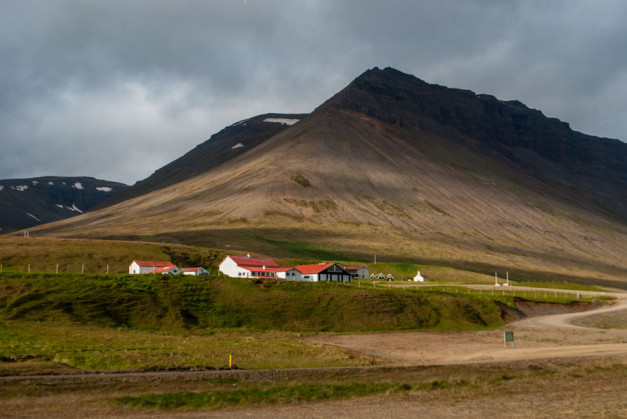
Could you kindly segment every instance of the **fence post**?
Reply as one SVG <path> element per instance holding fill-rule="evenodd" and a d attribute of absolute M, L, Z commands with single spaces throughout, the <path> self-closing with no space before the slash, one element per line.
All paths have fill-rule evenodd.
<path fill-rule="evenodd" d="M 81 272 L 83 275 L 84 271 L 84 264 L 82 264 Z"/>
<path fill-rule="evenodd" d="M 56 269 L 55 273 L 58 274 L 59 266 L 58 262 L 56 265 Z"/>

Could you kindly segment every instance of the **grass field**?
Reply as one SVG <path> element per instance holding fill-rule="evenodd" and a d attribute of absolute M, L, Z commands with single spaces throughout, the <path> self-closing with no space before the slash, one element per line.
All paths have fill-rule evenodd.
<path fill-rule="evenodd" d="M 242 279 L 147 275 L 45 274 L 4 273 L 0 277 L 0 353 L 2 369 L 38 368 L 119 369 L 135 368 L 220 367 L 227 365 L 227 354 L 233 354 L 237 365 L 246 368 L 282 368 L 371 364 L 374 359 L 358 357 L 340 349 L 319 348 L 299 341 L 301 333 L 423 330 L 484 330 L 502 325 L 500 310 L 492 301 L 500 301 L 514 307 L 514 298 L 523 296 L 523 292 L 505 291 L 495 294 L 466 288 L 437 286 L 405 288 L 367 281 L 349 283 L 300 283 L 277 281 L 258 283 Z M 541 293 L 533 297 L 528 295 L 528 300 L 568 303 L 577 297 L 572 294 Z"/>

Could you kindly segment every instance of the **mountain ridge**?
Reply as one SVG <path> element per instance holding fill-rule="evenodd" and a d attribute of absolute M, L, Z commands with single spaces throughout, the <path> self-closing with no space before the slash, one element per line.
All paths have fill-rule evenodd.
<path fill-rule="evenodd" d="M 124 184 L 84 176 L 80 177 L 45 176 L 32 178 L 0 180 L 0 234 L 31 227 L 75 216 L 89 210 L 110 197 L 115 195 L 129 187 Z"/>
<path fill-rule="evenodd" d="M 521 128 L 501 127 L 499 120 L 482 135 L 473 134 L 477 128 L 490 123 L 490 114 L 504 107 L 525 113 L 527 108 L 516 102 L 490 102 L 486 112 L 483 99 L 471 92 L 432 86 L 414 77 L 380 70 L 374 72 L 376 84 L 361 76 L 300 121 L 282 130 L 253 148 L 194 177 L 101 210 L 39 229 L 40 234 L 74 237 L 144 238 L 151 237 L 193 244 L 249 250 L 257 243 L 315 242 L 318 246 L 361 254 L 387 254 L 405 258 L 508 264 L 514 267 L 596 275 L 606 278 L 627 278 L 627 270 L 620 261 L 627 252 L 627 225 L 621 215 L 621 199 L 597 197 L 593 188 L 612 195 L 621 190 L 624 173 L 610 166 L 609 173 L 589 175 L 595 165 L 579 168 L 581 174 L 560 161 L 577 161 L 561 143 L 581 134 L 573 132 L 565 124 L 541 119 L 542 123 L 569 135 L 556 138 L 559 146 L 547 145 L 546 150 L 559 150 L 553 161 L 540 154 L 545 150 L 542 138 L 521 144 L 528 137 L 544 132 L 545 127 L 533 128 L 531 135 L 502 138 L 506 133 Z M 475 121 L 473 127 L 461 129 L 441 121 L 469 114 Z M 589 179 L 589 184 L 579 185 L 578 178 Z M 608 185 L 608 176 L 615 176 L 618 181 Z M 624 148 L 618 147 L 619 159 L 624 158 Z M 503 152 L 509 148 L 518 161 Z M 417 93 L 428 88 L 428 94 Z"/>

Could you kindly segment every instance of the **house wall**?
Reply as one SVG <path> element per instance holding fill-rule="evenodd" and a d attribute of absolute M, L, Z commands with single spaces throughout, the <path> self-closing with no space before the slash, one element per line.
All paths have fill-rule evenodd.
<path fill-rule="evenodd" d="M 332 272 L 324 271 L 319 274 L 319 281 L 340 282 L 351 282 L 351 276 L 347 271 L 341 272 Z"/>
<path fill-rule="evenodd" d="M 242 277 L 241 273 L 245 273 L 244 277 L 248 277 L 249 271 L 246 270 L 239 267 L 231 258 L 227 256 L 223 262 L 219 266 L 219 271 L 228 276 L 233 277 Z"/>
<path fill-rule="evenodd" d="M 199 276 L 207 276 L 209 275 L 209 271 L 204 268 L 202 268 L 196 271 L 188 272 L 183 271 L 183 273 L 186 275 Z"/>
<path fill-rule="evenodd" d="M 129 274 L 143 274 L 150 273 L 156 268 L 153 266 L 139 266 L 134 260 L 129 267 Z"/>
<path fill-rule="evenodd" d="M 301 278 L 301 274 L 298 270 L 294 269 L 291 269 L 281 274 L 283 274 L 283 276 L 278 276 L 288 281 L 298 281 L 302 280 Z"/>
<path fill-rule="evenodd" d="M 370 273 L 368 268 L 365 266 L 361 266 L 357 271 L 357 278 L 361 279 L 365 279 L 369 278 Z"/>

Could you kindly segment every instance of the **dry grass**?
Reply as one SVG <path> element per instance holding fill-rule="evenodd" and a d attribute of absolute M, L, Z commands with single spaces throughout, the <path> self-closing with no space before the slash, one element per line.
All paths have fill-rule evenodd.
<path fill-rule="evenodd" d="M 238 373 L 229 378 L 218 378 L 172 375 L 129 381 L 123 379 L 79 380 L 65 380 L 66 384 L 46 385 L 34 380 L 8 383 L 0 380 L 0 390 L 3 414 L 9 417 L 241 417 L 362 417 L 366 418 L 395 417 L 486 417 L 496 415 L 505 415 L 517 417 L 624 417 L 627 405 L 623 396 L 627 385 L 625 365 L 610 359 L 587 359 L 583 358 L 564 361 L 528 361 L 497 365 L 388 368 L 353 371 L 295 371 L 277 375 L 267 374 Z M 303 383 L 343 384 L 354 383 L 384 383 L 398 385 L 404 391 L 341 401 L 291 404 L 266 407 L 244 405 L 215 411 L 188 409 L 167 410 L 136 408 L 111 403 L 112 398 L 153 393 L 196 392 L 297 386 Z"/>

